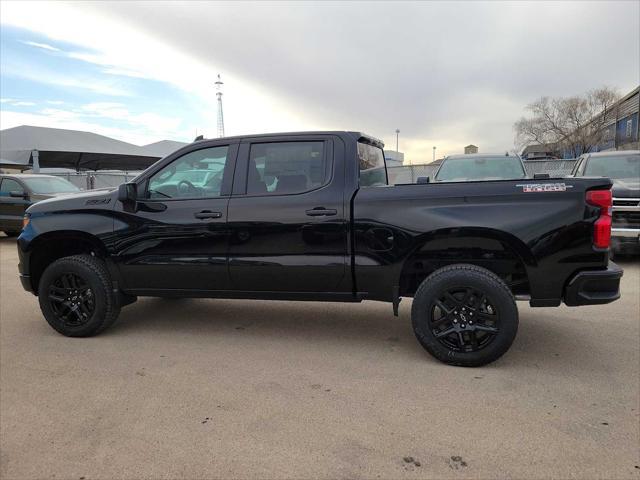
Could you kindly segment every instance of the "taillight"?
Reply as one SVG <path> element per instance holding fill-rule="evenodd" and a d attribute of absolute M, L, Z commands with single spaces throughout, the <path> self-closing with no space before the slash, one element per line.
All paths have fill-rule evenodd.
<path fill-rule="evenodd" d="M 597 248 L 605 249 L 610 247 L 612 217 L 611 219 L 612 201 L 612 197 L 611 190 L 593 190 L 586 193 L 586 200 L 588 204 L 599 207 L 600 211 L 600 215 L 594 224 L 593 237 L 593 245 Z"/>

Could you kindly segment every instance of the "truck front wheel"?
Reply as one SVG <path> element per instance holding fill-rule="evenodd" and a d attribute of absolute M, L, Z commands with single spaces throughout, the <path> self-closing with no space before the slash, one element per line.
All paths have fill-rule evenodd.
<path fill-rule="evenodd" d="M 464 264 L 455 264 L 437 270 L 422 282 L 415 294 L 412 307 L 412 322 L 414 331 L 419 342 L 429 353 L 442 362 L 453 365 L 471 367 L 481 366 L 494 361 L 503 355 L 510 347 L 515 337 L 518 326 L 518 312 L 514 297 L 505 283 L 497 276 L 488 270 L 474 265 Z"/>
<path fill-rule="evenodd" d="M 74 337 L 84 337 L 96 335 L 110 326 L 118 317 L 120 309 L 118 298 L 113 292 L 110 277 L 104 262 L 93 256 L 84 254 L 60 258 L 46 268 L 40 280 L 38 291 L 40 308 L 50 326 L 63 335 Z"/>

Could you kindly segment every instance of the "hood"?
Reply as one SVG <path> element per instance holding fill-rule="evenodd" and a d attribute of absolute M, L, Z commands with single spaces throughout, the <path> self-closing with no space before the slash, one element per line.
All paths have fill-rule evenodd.
<path fill-rule="evenodd" d="M 83 192 L 79 192 L 71 192 L 49 193 L 32 193 L 29 197 L 32 203 L 52 198 L 57 198 L 65 196 L 81 194 Z"/>
<path fill-rule="evenodd" d="M 612 179 L 613 182 L 612 193 L 614 197 L 627 198 L 640 198 L 640 179 L 627 178 L 629 179 Z"/>
<path fill-rule="evenodd" d="M 117 188 L 110 188 L 108 189 L 100 189 L 87 191 L 79 193 L 63 194 L 52 196 L 42 196 L 44 199 L 35 203 L 27 209 L 27 213 L 31 214 L 36 213 L 47 213 L 57 211 L 108 209 L 112 209 L 117 199 Z"/>

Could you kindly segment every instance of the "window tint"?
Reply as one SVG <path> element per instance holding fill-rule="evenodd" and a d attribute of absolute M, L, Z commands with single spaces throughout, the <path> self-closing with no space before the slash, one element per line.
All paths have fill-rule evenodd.
<path fill-rule="evenodd" d="M 9 196 L 11 192 L 17 192 L 24 193 L 23 187 L 16 181 L 12 179 L 4 178 L 0 184 L 0 196 Z"/>
<path fill-rule="evenodd" d="M 227 161 L 228 147 L 223 146 L 202 149 L 188 153 L 169 164 L 152 176 L 149 181 L 148 198 L 157 199 L 175 198 L 180 199 L 216 197 L 220 196 L 224 169 Z"/>
<path fill-rule="evenodd" d="M 385 167 L 384 154 L 382 149 L 372 145 L 359 142 L 357 148 L 360 176 L 360 186 L 362 187 L 387 185 L 387 175 Z"/>
<path fill-rule="evenodd" d="M 324 149 L 324 143 L 320 141 L 313 142 L 291 142 L 252 144 L 249 159 L 247 182 L 247 193 L 253 195 L 272 195 L 303 193 L 320 187 L 326 184 L 330 175 L 330 162 L 325 158 Z"/>

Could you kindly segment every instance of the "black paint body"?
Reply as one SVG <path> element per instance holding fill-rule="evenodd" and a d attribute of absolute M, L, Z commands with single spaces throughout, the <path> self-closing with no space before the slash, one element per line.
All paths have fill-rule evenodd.
<path fill-rule="evenodd" d="M 532 305 L 546 306 L 557 305 L 564 299 L 567 304 L 604 303 L 618 298 L 619 269 L 608 261 L 607 251 L 598 251 L 592 247 L 592 230 L 599 210 L 584 203 L 587 189 L 607 189 L 612 185 L 608 178 L 548 179 L 543 183 L 565 183 L 566 191 L 524 193 L 522 184 L 542 182 L 529 180 L 360 187 L 356 145 L 362 135 L 351 131 L 270 135 L 198 141 L 157 162 L 134 181 L 142 192 L 149 177 L 168 163 L 191 150 L 226 144 L 230 148 L 220 198 L 187 200 L 140 200 L 130 207 L 117 200 L 117 192 L 96 192 L 37 203 L 29 209 L 30 223 L 19 238 L 20 268 L 25 288 L 36 292 L 38 279 L 49 258 L 45 252 L 63 243 L 89 245 L 92 251 L 106 259 L 117 289 L 132 295 L 355 301 L 370 299 L 397 302 L 399 296 L 412 296 L 418 283 L 439 266 L 454 263 L 474 263 L 493 270 L 506 280 L 515 294 L 529 295 Z M 246 181 L 249 147 L 252 142 L 293 141 L 324 141 L 332 160 L 331 179 L 325 186 L 303 194 L 277 195 L 246 195 Z M 566 300 L 566 288 L 578 272 L 593 272 L 614 281 L 599 301 Z M 220 212 L 219 218 L 197 219 L 193 214 L 203 211 Z M 308 211 L 319 208 L 336 212 L 329 216 L 310 216 Z"/>

